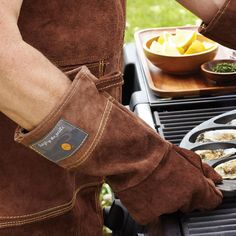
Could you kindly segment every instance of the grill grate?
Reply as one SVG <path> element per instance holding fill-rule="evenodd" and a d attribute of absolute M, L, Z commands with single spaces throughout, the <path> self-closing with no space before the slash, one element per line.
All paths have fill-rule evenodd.
<path fill-rule="evenodd" d="M 181 218 L 182 224 L 182 229 L 185 236 L 227 236 L 236 236 L 236 203 L 234 199 L 225 199 L 222 205 L 217 209 L 213 211 L 200 213 L 200 212 L 189 214 Z"/>
<path fill-rule="evenodd" d="M 166 104 L 162 106 L 160 105 L 151 107 L 156 128 L 160 135 L 164 137 L 167 140 L 177 145 L 178 145 L 187 133 L 196 126 L 209 119 L 226 112 L 236 109 L 236 98 L 231 100 L 226 100 L 211 102 L 206 102 L 194 104 L 172 104 L 168 106 Z M 207 212 L 196 212 L 179 217 L 181 229 L 181 234 L 185 236 L 236 236 L 236 205 L 235 198 L 226 198 L 220 207 L 215 210 Z"/>
<path fill-rule="evenodd" d="M 212 104 L 208 104 L 209 106 L 207 108 L 205 103 L 203 108 L 200 103 L 195 109 L 190 106 L 185 109 L 181 110 L 173 109 L 173 106 L 165 107 L 157 107 L 153 109 L 154 120 L 156 128 L 159 134 L 169 141 L 177 145 L 178 145 L 186 134 L 187 133 L 196 126 L 209 119 L 215 116 L 219 115 L 228 111 L 236 109 L 236 104 L 235 106 L 213 107 L 212 109 Z"/>

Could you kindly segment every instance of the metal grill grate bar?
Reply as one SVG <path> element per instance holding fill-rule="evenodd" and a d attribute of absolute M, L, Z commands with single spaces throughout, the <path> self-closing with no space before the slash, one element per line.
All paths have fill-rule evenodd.
<path fill-rule="evenodd" d="M 186 215 L 181 219 L 182 225 L 182 229 L 185 236 L 236 236 L 236 204 L 232 198 L 226 198 L 221 206 L 217 209 L 213 211 L 205 212 L 197 212 Z"/>
<path fill-rule="evenodd" d="M 211 233 L 207 232 L 194 234 L 191 234 L 191 236 L 236 236 L 236 232 L 235 230 L 233 231 L 224 231 L 223 233 L 221 232 L 209 232 Z"/>
<path fill-rule="evenodd" d="M 235 226 L 236 222 L 236 219 L 226 219 L 222 220 L 214 220 L 202 222 L 189 223 L 188 225 L 193 229 L 201 227 L 203 228 L 204 227 L 209 227 L 213 226 L 216 227 L 214 226 L 222 224 L 226 225 L 230 225 L 234 224 Z"/>
<path fill-rule="evenodd" d="M 224 110 L 234 110 L 236 106 L 221 107 L 217 107 L 211 106 L 208 108 L 201 108 L 201 104 L 199 102 L 199 107 L 198 105 L 195 109 L 191 109 L 173 110 L 168 111 L 168 114 L 179 114 L 177 113 L 182 114 L 180 113 L 189 114 L 187 113 L 191 114 L 195 112 L 196 112 L 197 109 L 200 113 L 202 111 L 203 113 L 210 112 L 220 112 Z M 224 105 L 226 105 L 225 103 Z"/>
<path fill-rule="evenodd" d="M 236 109 L 236 106 L 222 107 L 215 107 L 220 104 L 214 104 L 210 103 L 208 108 L 205 103 L 203 108 L 200 103 L 199 105 L 193 109 L 190 105 L 189 109 L 179 110 L 179 106 L 175 107 L 171 106 L 165 107 L 153 107 L 154 113 L 153 111 L 154 118 L 158 132 L 167 140 L 177 145 L 178 145 L 186 134 L 187 133 L 196 126 L 209 119 L 215 116 L 219 115 L 228 111 Z"/>

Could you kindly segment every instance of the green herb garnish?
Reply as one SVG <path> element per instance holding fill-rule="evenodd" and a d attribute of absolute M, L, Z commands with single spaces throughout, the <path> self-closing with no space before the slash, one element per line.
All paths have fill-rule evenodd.
<path fill-rule="evenodd" d="M 236 64 L 234 63 L 221 63 L 217 64 L 217 65 L 213 67 L 212 71 L 214 72 L 225 73 L 236 72 Z"/>

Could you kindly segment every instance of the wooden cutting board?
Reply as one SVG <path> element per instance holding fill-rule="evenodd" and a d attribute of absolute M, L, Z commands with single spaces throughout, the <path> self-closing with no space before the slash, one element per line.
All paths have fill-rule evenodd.
<path fill-rule="evenodd" d="M 226 85 L 216 85 L 209 82 L 204 78 L 200 72 L 198 73 L 186 75 L 174 75 L 166 73 L 161 70 L 157 67 L 152 64 L 146 57 L 143 50 L 143 43 L 149 38 L 157 36 L 163 31 L 167 31 L 171 33 L 175 33 L 176 27 L 169 27 L 167 28 L 154 28 L 146 29 L 136 32 L 135 36 L 135 40 L 137 51 L 138 57 L 141 63 L 146 78 L 149 86 L 152 91 L 157 95 L 161 97 L 183 97 L 190 96 L 213 95 L 227 94 L 231 93 L 236 92 L 236 84 Z M 227 48 L 220 45 L 216 58 L 217 59 L 230 59 L 230 49 Z M 197 27 L 190 26 L 188 27 L 179 27 L 177 28 L 196 30 Z"/>

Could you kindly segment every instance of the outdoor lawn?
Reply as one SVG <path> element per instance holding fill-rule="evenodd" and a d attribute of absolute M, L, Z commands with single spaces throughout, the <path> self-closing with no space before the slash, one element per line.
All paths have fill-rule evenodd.
<path fill-rule="evenodd" d="M 200 21 L 192 14 L 175 1 L 173 0 L 127 0 L 127 15 L 126 32 L 125 41 L 130 42 L 134 40 L 133 37 L 134 32 L 140 29 L 154 27 L 180 26 L 183 25 L 191 25 L 195 24 Z"/>

